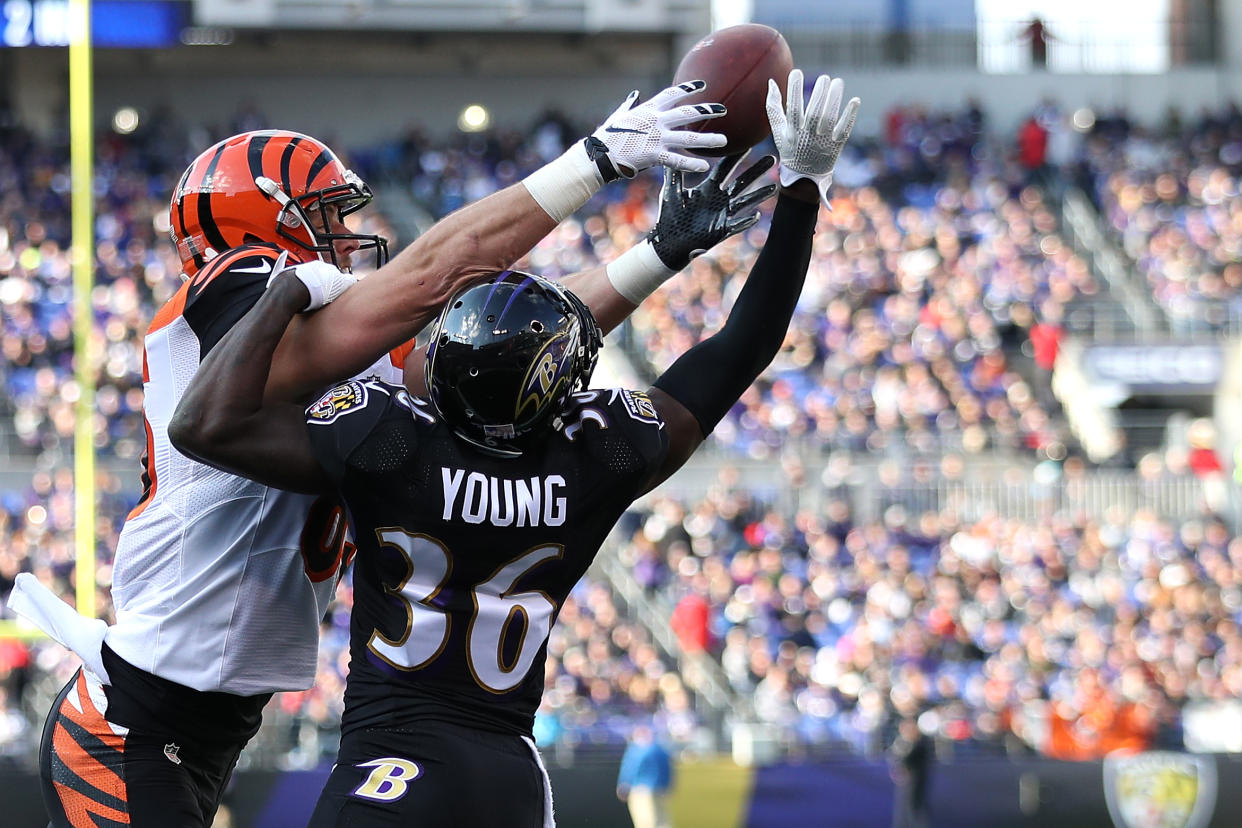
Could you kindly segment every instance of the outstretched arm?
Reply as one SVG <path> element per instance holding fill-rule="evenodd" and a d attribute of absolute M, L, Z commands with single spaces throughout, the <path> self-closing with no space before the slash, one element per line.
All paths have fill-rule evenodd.
<path fill-rule="evenodd" d="M 800 182 L 782 190 L 776 205 L 768 238 L 735 302 L 730 316 L 720 331 L 687 351 L 655 381 L 648 393 L 668 428 L 670 444 L 665 463 L 646 488 L 653 488 L 681 467 L 734 403 L 774 358 L 783 342 L 807 273 L 820 197 L 811 182 Z"/>
<path fill-rule="evenodd" d="M 764 156 L 727 184 L 728 177 L 747 153 L 742 153 L 722 159 L 715 169 L 695 188 L 686 189 L 682 172 L 666 168 L 657 223 L 641 242 L 610 263 L 566 276 L 561 282 L 587 305 L 604 333 L 608 333 L 624 321 L 644 299 L 694 258 L 729 237 L 754 225 L 759 217 L 757 205 L 775 193 L 776 185 L 750 188 L 776 162 L 772 156 Z M 410 353 L 405 362 L 405 384 L 410 393 L 421 396 L 426 393 L 423 371 L 425 349 L 421 348 Z"/>
<path fill-rule="evenodd" d="M 745 152 L 725 157 L 695 188 L 686 188 L 682 171 L 666 168 L 657 222 L 644 240 L 604 267 L 566 277 L 563 282 L 587 304 L 605 334 L 618 325 L 648 296 L 696 257 L 728 238 L 753 226 L 760 219 L 757 205 L 775 194 L 776 185 L 750 188 L 776 162 L 773 156 L 763 156 L 738 175 L 731 183 L 726 183 L 733 171 L 746 156 Z"/>
<path fill-rule="evenodd" d="M 746 389 L 770 363 L 782 344 L 809 266 L 812 240 L 821 198 L 826 202 L 835 162 L 852 129 L 860 102 L 854 97 L 841 113 L 842 83 L 822 75 L 817 81 L 803 119 L 802 74 L 796 69 L 790 73 L 786 111 L 781 107 L 779 90 L 771 85 L 767 108 L 780 158 L 781 188 L 768 237 L 722 330 L 685 353 L 656 381 L 649 394 L 666 425 L 670 443 L 665 462 L 648 483 L 649 490 L 679 469 Z"/>
<path fill-rule="evenodd" d="M 680 101 L 705 86 L 697 81 L 671 87 L 639 105 L 636 90 L 593 134 L 523 181 L 444 218 L 384 266 L 322 312 L 294 320 L 277 349 L 266 391 L 270 398 L 301 400 L 326 385 L 357 373 L 388 351 L 413 337 L 457 291 L 509 266 L 607 182 L 661 163 L 690 171 L 707 171 L 707 161 L 685 154 L 686 148 L 721 146 L 725 140 L 720 134 L 688 132 L 677 127 L 725 114 L 721 104 L 678 105 Z"/>
<path fill-rule="evenodd" d="M 179 451 L 203 463 L 288 491 L 325 492 L 332 487 L 311 449 L 302 406 L 294 402 L 265 400 L 263 391 L 268 382 L 273 355 L 290 322 L 309 304 L 311 293 L 292 267 L 278 273 L 255 305 L 209 352 L 183 395 L 167 429 L 170 440 Z M 305 277 L 313 280 L 317 274 L 311 262 Z"/>

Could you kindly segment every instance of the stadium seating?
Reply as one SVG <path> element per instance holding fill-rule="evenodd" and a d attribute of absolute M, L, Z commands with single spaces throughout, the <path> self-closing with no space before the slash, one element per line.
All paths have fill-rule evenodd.
<path fill-rule="evenodd" d="M 1238 188 L 1238 175 L 1242 167 L 1242 114 L 1235 106 L 1202 114 L 1186 124 L 1172 118 L 1158 130 L 1143 129 L 1120 117 L 1097 122 L 1084 161 L 1094 198 L 1119 242 L 1147 282 L 1157 303 L 1167 312 L 1175 332 L 1190 333 L 1218 330 L 1237 331 L 1242 299 L 1242 200 Z"/>

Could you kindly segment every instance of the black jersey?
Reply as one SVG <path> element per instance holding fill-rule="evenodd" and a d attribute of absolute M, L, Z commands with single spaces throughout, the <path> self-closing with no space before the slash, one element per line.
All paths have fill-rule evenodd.
<path fill-rule="evenodd" d="M 338 386 L 306 410 L 312 447 L 351 511 L 359 546 L 354 572 L 355 604 L 351 621 L 351 665 L 342 728 L 347 732 L 358 727 L 399 727 L 422 720 L 440 720 L 528 736 L 542 692 L 547 638 L 564 598 L 586 570 L 611 527 L 660 466 L 669 447 L 664 425 L 645 393 L 619 390 L 590 391 L 573 397 L 562 428 L 517 459 L 494 457 L 455 436 L 429 405 L 398 387 L 375 381 L 354 381 Z"/>

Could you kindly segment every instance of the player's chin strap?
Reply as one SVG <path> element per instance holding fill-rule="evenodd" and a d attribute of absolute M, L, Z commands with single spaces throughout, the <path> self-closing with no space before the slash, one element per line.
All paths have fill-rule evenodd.
<path fill-rule="evenodd" d="M 308 237 L 311 249 L 319 249 L 320 243 L 312 225 L 309 217 L 300 203 L 283 190 L 277 182 L 266 176 L 258 176 L 254 181 L 259 190 L 280 205 L 281 210 L 277 217 L 278 222 L 288 228 L 295 229 L 302 228 Z M 306 245 L 301 240 L 293 239 L 300 244 Z"/>
<path fill-rule="evenodd" d="M 274 199 L 282 209 L 278 221 L 293 229 L 305 226 L 306 231 L 311 237 L 311 244 L 317 243 L 311 228 L 307 223 L 305 214 L 301 206 L 284 191 L 277 182 L 266 176 L 260 176 L 254 179 L 258 189 L 270 198 Z"/>

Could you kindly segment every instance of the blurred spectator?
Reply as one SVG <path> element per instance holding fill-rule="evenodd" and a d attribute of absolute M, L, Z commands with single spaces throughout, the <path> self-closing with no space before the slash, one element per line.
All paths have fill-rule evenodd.
<path fill-rule="evenodd" d="M 1228 495 L 1224 466 L 1216 450 L 1216 430 L 1211 421 L 1204 417 L 1191 422 L 1187 430 L 1187 438 L 1189 445 L 1187 464 L 1192 474 L 1202 482 L 1205 499 L 1209 507 L 1218 512 L 1222 511 L 1225 507 Z"/>
<path fill-rule="evenodd" d="M 1042 180 L 1046 162 L 1048 143 L 1048 132 L 1035 115 L 1031 115 L 1024 122 L 1019 129 L 1017 138 L 1019 161 L 1027 173 L 1027 181 L 1036 183 Z"/>
<path fill-rule="evenodd" d="M 678 602 L 671 618 L 671 624 L 684 653 L 697 654 L 707 650 L 710 642 L 709 621 L 709 606 L 705 597 L 698 590 L 689 592 Z"/>
<path fill-rule="evenodd" d="M 1051 33 L 1040 17 L 1034 17 L 1023 30 L 1020 37 L 1029 42 L 1030 59 L 1032 68 L 1042 70 L 1047 67 L 1048 47 L 1049 42 L 1056 39 Z"/>
<path fill-rule="evenodd" d="M 899 723 L 898 734 L 889 751 L 891 772 L 895 785 L 893 828 L 927 828 L 930 824 L 929 800 L 931 767 L 934 756 L 934 749 L 930 739 L 921 732 L 916 721 L 911 718 L 905 718 Z"/>
<path fill-rule="evenodd" d="M 1042 307 L 1041 318 L 1031 326 L 1028 334 L 1032 349 L 1032 354 L 1037 373 L 1036 378 L 1036 397 L 1043 411 L 1055 411 L 1059 404 L 1052 392 L 1052 377 L 1065 333 L 1061 323 L 1062 313 L 1060 305 L 1049 299 Z"/>
<path fill-rule="evenodd" d="M 667 828 L 671 825 L 667 800 L 672 783 L 672 764 L 669 752 L 656 740 L 650 727 L 641 724 L 634 727 L 631 739 L 622 758 L 617 783 L 617 796 L 627 804 L 634 828 Z"/>

